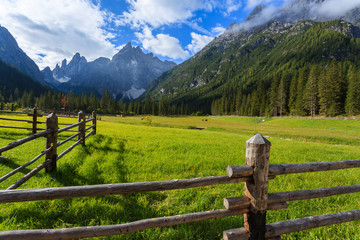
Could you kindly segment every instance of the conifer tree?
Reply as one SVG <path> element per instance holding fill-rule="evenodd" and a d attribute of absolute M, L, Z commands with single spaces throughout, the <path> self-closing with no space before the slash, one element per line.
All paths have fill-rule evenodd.
<path fill-rule="evenodd" d="M 310 112 L 311 117 L 313 117 L 316 113 L 318 106 L 318 84 L 320 72 L 319 66 L 315 65 L 311 68 L 309 75 L 309 78 L 305 86 L 304 95 L 303 94 L 304 104 L 304 108 Z"/>
<path fill-rule="evenodd" d="M 328 116 L 328 115 L 333 116 L 339 114 L 341 111 L 341 106 L 340 102 L 341 98 L 341 76 L 340 67 L 336 60 L 337 59 L 333 59 L 330 65 L 326 70 L 326 74 L 325 72 L 320 79 L 319 86 L 319 96 L 320 112 Z"/>
<path fill-rule="evenodd" d="M 147 93 L 145 99 L 144 113 L 147 114 L 151 114 L 152 112 L 152 101 L 149 93 Z"/>
<path fill-rule="evenodd" d="M 304 103 L 303 96 L 304 90 L 306 83 L 307 78 L 306 69 L 304 68 L 300 70 L 300 71 L 298 79 L 298 83 L 296 89 L 297 94 L 295 104 L 295 111 L 296 115 L 300 116 L 304 116 L 306 113 L 304 107 Z"/>
<path fill-rule="evenodd" d="M 270 103 L 270 107 L 272 116 L 276 116 L 278 115 L 278 111 L 279 101 L 278 95 L 279 79 L 279 75 L 277 74 L 275 75 L 274 75 L 270 90 L 270 100 L 269 98 Z"/>
<path fill-rule="evenodd" d="M 349 83 L 348 87 L 346 102 L 345 108 L 347 116 L 348 115 L 356 115 L 360 114 L 360 76 L 358 72 L 356 72 L 355 66 L 351 66 L 348 72 L 347 78 Z"/>

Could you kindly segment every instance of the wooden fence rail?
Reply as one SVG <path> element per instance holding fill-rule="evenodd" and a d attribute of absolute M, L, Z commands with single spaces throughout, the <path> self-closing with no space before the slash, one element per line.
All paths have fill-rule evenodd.
<path fill-rule="evenodd" d="M 57 142 L 58 134 L 81 125 L 85 125 L 85 119 L 82 119 L 82 121 L 63 128 L 58 130 L 59 123 L 56 114 L 52 113 L 47 116 L 46 121 L 46 130 L 42 132 L 36 133 L 22 139 L 16 141 L 4 147 L 0 147 L 0 154 L 6 151 L 14 148 L 40 137 L 46 137 L 46 145 L 45 150 L 33 159 L 27 163 L 15 169 L 9 173 L 1 177 L 0 178 L 0 182 L 5 180 L 32 164 L 45 155 L 45 161 L 36 167 L 28 173 L 15 183 L 6 189 L 11 190 L 17 188 L 34 176 L 41 170 L 45 168 L 46 172 L 51 172 L 55 170 L 57 161 L 68 153 L 78 145 L 81 141 L 79 140 L 71 146 L 65 150 L 59 155 L 57 155 L 57 147 L 62 145 L 75 138 L 81 135 L 85 135 L 85 128 L 79 129 L 80 131 L 75 131 L 75 134 L 60 142 Z M 91 132 L 84 137 L 83 143 L 85 143 L 85 138 L 86 138 L 95 133 L 96 126 L 92 125 L 88 130 L 93 129 Z M 37 111 L 35 107 L 34 110 L 33 117 L 37 116 Z M 92 115 L 96 117 L 96 113 L 94 111 Z M 32 123 L 37 123 L 36 118 Z M 80 112 L 79 115 L 84 113 Z M 90 121 L 93 121 L 92 117 Z"/>
<path fill-rule="evenodd" d="M 13 121 L 17 121 L 31 123 L 32 125 L 32 127 L 24 128 L 26 127 L 7 126 L 5 126 L 1 125 L 0 128 L 8 128 L 21 129 L 32 130 L 33 135 L 34 134 L 37 133 L 37 130 L 45 130 L 40 128 L 39 127 L 38 129 L 37 124 L 41 124 L 45 122 L 40 122 L 36 119 L 39 117 L 40 117 L 44 116 L 42 114 L 38 114 L 36 106 L 35 109 L 34 107 L 32 113 L 25 112 L 13 111 L 13 107 L 12 105 L 11 111 L 2 110 L 3 108 L 2 106 L 0 112 L 1 113 L 5 113 L 24 114 L 30 116 L 32 116 L 32 120 L 24 120 L 8 118 L 0 118 L 0 120 Z"/>
<path fill-rule="evenodd" d="M 228 176 L 218 176 L 150 182 L 123 183 L 36 189 L 8 190 L 0 190 L 0 203 L 61 199 L 66 198 L 110 195 L 182 189 L 208 186 L 213 185 L 245 182 L 244 196 L 224 199 L 225 209 L 141 220 L 134 222 L 115 225 L 58 229 L 7 231 L 0 232 L 0 239 L 68 239 L 117 235 L 129 233 L 151 228 L 170 226 L 191 222 L 244 214 L 244 227 L 236 229 L 227 230 L 223 232 L 224 239 L 281 239 L 281 235 L 297 231 L 360 219 L 360 209 L 346 212 L 307 217 L 288 221 L 266 224 L 266 211 L 271 210 L 285 209 L 289 207 L 286 202 L 360 192 L 360 184 L 354 185 L 286 192 L 268 193 L 267 185 L 269 180 L 273 179 L 276 175 L 331 170 L 360 167 L 360 160 L 356 160 L 295 164 L 269 165 L 271 143 L 259 134 L 247 141 L 246 150 L 246 165 L 232 165 L 227 167 Z M 84 118 L 79 114 L 79 123 L 71 125 L 79 128 L 78 141 L 56 158 L 60 159 L 71 148 L 79 144 L 96 131 L 96 114 L 93 130 L 84 137 L 86 131 Z M 48 159 L 32 171 L 36 171 L 50 165 L 51 159 Z M 57 129 L 53 129 L 52 133 L 58 133 Z M 13 185 L 8 189 L 14 189 Z"/>

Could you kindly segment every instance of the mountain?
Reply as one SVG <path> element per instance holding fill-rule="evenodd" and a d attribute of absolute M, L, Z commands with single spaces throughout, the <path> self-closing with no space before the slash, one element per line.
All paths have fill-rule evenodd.
<path fill-rule="evenodd" d="M 162 61 L 156 57 L 151 53 L 147 54 L 143 53 L 140 47 L 134 47 L 129 43 L 110 59 L 102 57 L 88 63 L 87 60 L 78 53 L 76 53 L 68 65 L 66 59 L 63 60 L 61 66 L 57 65 L 52 72 L 53 78 L 59 82 L 58 89 L 64 91 L 68 91 L 72 90 L 77 93 L 93 91 L 96 95 L 100 95 L 107 90 L 114 98 L 121 99 L 134 99 L 141 95 L 149 85 L 152 80 L 158 77 L 163 73 L 176 65 L 174 62 L 166 61 Z M 45 80 L 51 81 L 50 74 Z"/>
<path fill-rule="evenodd" d="M 219 111 L 223 113 L 239 113 L 241 107 L 244 115 L 263 115 L 280 113 L 272 109 L 278 108 L 279 104 L 272 101 L 270 97 L 271 87 L 278 89 L 279 85 L 274 86 L 274 79 L 286 78 L 286 107 L 283 111 L 288 114 L 293 110 L 289 102 L 296 92 L 290 97 L 290 85 L 300 78 L 305 78 L 303 85 L 305 84 L 311 68 L 316 65 L 325 74 L 329 66 L 335 58 L 340 67 L 345 80 L 350 66 L 359 66 L 360 60 L 360 46 L 359 9 L 355 8 L 349 11 L 337 20 L 331 20 L 328 15 L 315 14 L 326 0 L 297 0 L 276 11 L 263 5 L 258 6 L 243 23 L 232 23 L 223 34 L 216 38 L 190 59 L 164 73 L 152 82 L 147 92 L 155 99 L 168 98 L 173 105 L 187 104 L 192 112 L 202 111 L 204 113 L 220 113 L 214 110 L 214 105 L 221 105 L 226 106 L 227 110 Z M 346 88 L 341 95 L 336 97 L 343 102 L 335 106 L 340 109 L 338 113 L 345 111 Z M 255 98 L 260 92 L 264 95 L 260 104 Z M 262 110 L 252 111 L 251 107 L 262 104 Z M 302 108 L 305 112 L 303 103 L 299 103 L 297 108 Z M 320 103 L 317 104 L 317 112 L 320 108 Z"/>
<path fill-rule="evenodd" d="M 12 99 L 16 101 L 23 95 L 24 91 L 32 92 L 34 96 L 38 96 L 43 93 L 49 90 L 49 89 L 38 82 L 33 80 L 32 78 L 24 73 L 18 69 L 0 60 L 0 102 L 8 101 L 11 95 Z"/>
<path fill-rule="evenodd" d="M 33 79 L 40 83 L 45 84 L 44 78 L 35 62 L 27 56 L 25 52 L 19 47 L 15 39 L 6 28 L 0 25 L 0 60 L 18 69 L 24 73 L 28 75 Z"/>
<path fill-rule="evenodd" d="M 67 61 L 65 58 L 62 62 L 61 67 L 58 66 L 60 65 L 56 65 L 55 69 L 53 71 L 53 77 L 59 82 L 66 82 L 70 80 L 72 78 L 69 76 L 73 76 L 79 73 L 84 67 L 87 63 L 87 61 L 85 57 L 81 57 L 79 53 L 76 53 L 73 57 L 71 61 L 67 65 Z"/>

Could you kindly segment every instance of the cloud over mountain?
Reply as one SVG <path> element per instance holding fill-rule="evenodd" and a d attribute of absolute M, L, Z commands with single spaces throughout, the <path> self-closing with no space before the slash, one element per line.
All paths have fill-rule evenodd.
<path fill-rule="evenodd" d="M 269 1 L 249 0 L 247 5 L 252 7 L 258 3 L 267 2 L 271 5 L 267 6 L 260 4 L 258 5 L 244 22 L 232 25 L 228 30 L 228 32 L 246 30 L 262 25 L 272 20 L 275 20 L 283 22 L 295 22 L 302 19 L 307 19 L 317 21 L 323 21 L 340 18 L 346 16 L 350 10 L 360 7 L 360 0 L 344 0 L 340 2 L 337 0 L 293 0 L 284 5 L 278 6 L 275 5 L 276 1 L 267 0 Z"/>
<path fill-rule="evenodd" d="M 53 0 L 49 1 L 37 0 L 2 0 L 0 6 L 0 21 L 16 38 L 21 48 L 25 50 L 28 55 L 37 62 L 40 67 L 51 66 L 60 59 L 65 58 L 69 58 L 76 52 L 80 52 L 85 55 L 91 60 L 101 56 L 112 56 L 116 51 L 115 47 L 109 40 L 114 37 L 109 31 L 103 30 L 110 18 L 109 13 L 101 10 L 99 6 L 89 1 L 77 0 Z"/>

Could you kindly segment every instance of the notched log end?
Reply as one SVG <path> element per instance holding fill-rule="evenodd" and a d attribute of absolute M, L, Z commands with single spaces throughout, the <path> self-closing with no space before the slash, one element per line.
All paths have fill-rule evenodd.
<path fill-rule="evenodd" d="M 226 240 L 245 240 L 249 239 L 249 233 L 247 229 L 243 227 L 243 228 L 234 229 L 228 230 L 223 232 L 223 239 Z"/>

